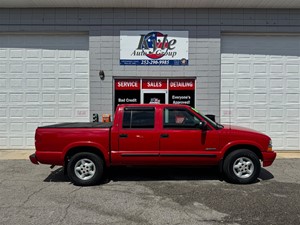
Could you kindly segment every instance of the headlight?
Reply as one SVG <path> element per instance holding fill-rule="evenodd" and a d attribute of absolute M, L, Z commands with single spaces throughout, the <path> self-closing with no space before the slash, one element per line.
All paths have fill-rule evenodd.
<path fill-rule="evenodd" d="M 272 144 L 272 140 L 270 140 L 269 143 L 268 147 L 268 151 L 272 151 L 272 146 L 273 148 Z"/>

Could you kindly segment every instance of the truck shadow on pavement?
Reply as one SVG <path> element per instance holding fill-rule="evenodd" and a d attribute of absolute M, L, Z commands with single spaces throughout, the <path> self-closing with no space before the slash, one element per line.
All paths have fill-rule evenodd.
<path fill-rule="evenodd" d="M 169 181 L 192 180 L 194 181 L 199 180 L 216 180 L 223 181 L 224 177 L 219 173 L 218 168 L 212 167 L 203 168 L 179 167 L 114 167 L 106 170 L 104 178 L 102 184 L 113 182 L 132 181 Z M 62 167 L 52 171 L 52 172 L 43 182 L 70 182 Z M 275 177 L 266 169 L 262 168 L 259 178 L 257 182 L 261 180 L 269 180 Z"/>

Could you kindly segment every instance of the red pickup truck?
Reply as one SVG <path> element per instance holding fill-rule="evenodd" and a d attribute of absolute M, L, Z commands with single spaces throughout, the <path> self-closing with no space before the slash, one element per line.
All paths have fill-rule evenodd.
<path fill-rule="evenodd" d="M 188 165 L 198 166 L 205 165 L 218 166 L 230 182 L 246 184 L 255 181 L 259 175 L 262 161 L 264 167 L 271 165 L 276 158 L 276 154 L 272 149 L 271 139 L 266 135 L 250 129 L 234 126 L 222 125 L 217 123 L 188 106 L 182 105 L 154 104 L 132 104 L 130 105 L 119 105 L 116 110 L 113 123 L 64 123 L 41 127 L 37 128 L 35 136 L 36 153 L 30 156 L 31 162 L 35 164 L 39 163 L 64 166 L 71 181 L 76 185 L 93 185 L 100 182 L 106 167 L 125 165 L 130 166 L 138 166 L 142 165 L 153 166 L 171 165 L 175 166 Z"/>

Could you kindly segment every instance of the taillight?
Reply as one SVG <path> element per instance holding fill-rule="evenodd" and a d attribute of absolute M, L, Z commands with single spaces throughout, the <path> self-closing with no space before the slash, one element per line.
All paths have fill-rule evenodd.
<path fill-rule="evenodd" d="M 272 140 L 270 140 L 269 143 L 267 151 L 272 151 L 272 146 L 273 148 L 272 144 Z"/>

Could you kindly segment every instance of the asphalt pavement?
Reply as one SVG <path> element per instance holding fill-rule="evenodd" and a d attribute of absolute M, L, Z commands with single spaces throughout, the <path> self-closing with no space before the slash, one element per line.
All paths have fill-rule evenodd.
<path fill-rule="evenodd" d="M 116 168 L 109 170 L 103 184 L 91 187 L 78 187 L 71 184 L 60 166 L 52 169 L 45 165 L 33 165 L 27 160 L 0 160 L 0 224 L 44 224 L 158 224 L 269 224 L 300 224 L 300 179 L 299 175 L 300 159 L 277 159 L 272 166 L 262 170 L 259 180 L 255 183 L 250 185 L 240 185 L 230 184 L 224 181 L 215 168 Z"/>

